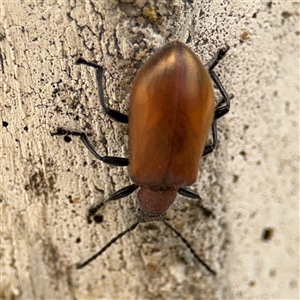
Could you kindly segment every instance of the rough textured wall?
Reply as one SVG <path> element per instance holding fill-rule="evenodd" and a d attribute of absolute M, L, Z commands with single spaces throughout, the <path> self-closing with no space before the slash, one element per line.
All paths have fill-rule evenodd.
<path fill-rule="evenodd" d="M 227 299 L 299 298 L 298 273 L 298 209 L 299 187 L 298 177 L 299 115 L 299 3 L 280 1 L 213 1 L 204 0 L 183 1 L 52 1 L 2 1 L 0 26 L 1 128 L 1 299 Z M 127 157 L 127 126 L 113 122 L 103 114 L 98 101 L 94 71 L 87 67 L 73 65 L 79 55 L 104 67 L 105 96 L 110 106 L 127 113 L 131 82 L 139 66 L 157 48 L 172 40 L 185 41 L 207 64 L 220 47 L 226 43 L 232 47 L 217 71 L 229 93 L 233 94 L 231 112 L 219 122 L 219 145 L 214 153 L 202 160 L 198 180 L 192 188 L 202 196 L 205 205 L 214 212 L 215 218 L 205 218 L 196 201 L 179 197 L 169 211 L 168 219 L 191 243 L 194 248 L 218 273 L 217 278 L 208 275 L 179 240 L 160 223 L 142 225 L 119 241 L 89 266 L 82 270 L 75 270 L 73 265 L 92 254 L 118 233 L 134 222 L 135 195 L 107 205 L 101 212 L 103 223 L 87 224 L 85 217 L 87 207 L 95 201 L 106 198 L 113 192 L 130 183 L 126 168 L 112 167 L 97 161 L 75 137 L 67 144 L 63 138 L 49 136 L 58 126 L 86 132 L 100 154 Z"/>

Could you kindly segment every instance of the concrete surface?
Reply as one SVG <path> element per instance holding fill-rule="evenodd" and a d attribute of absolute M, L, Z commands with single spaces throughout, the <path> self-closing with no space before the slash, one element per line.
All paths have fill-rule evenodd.
<path fill-rule="evenodd" d="M 52 0 L 36 2 L 1 1 L 0 20 L 1 132 L 1 299 L 299 299 L 299 16 L 299 2 L 283 1 L 158 1 L 155 6 L 153 1 L 79 1 L 73 2 Z M 130 183 L 126 168 L 110 167 L 94 159 L 76 138 L 66 144 L 63 138 L 49 136 L 58 126 L 86 132 L 99 153 L 127 157 L 127 127 L 111 121 L 103 114 L 98 103 L 94 72 L 87 67 L 73 65 L 79 55 L 104 67 L 105 96 L 110 106 L 126 113 L 131 83 L 138 67 L 157 48 L 172 40 L 185 41 L 207 64 L 218 49 L 226 43 L 232 48 L 217 70 L 227 91 L 234 96 L 230 113 L 218 122 L 219 144 L 215 152 L 202 160 L 198 180 L 191 188 L 201 194 L 205 205 L 213 211 L 215 218 L 208 218 L 202 215 L 197 202 L 180 197 L 168 212 L 168 219 L 192 245 L 198 254 L 218 272 L 217 278 L 207 274 L 177 238 L 160 223 L 142 225 L 126 236 L 84 270 L 74 270 L 74 264 L 92 254 L 118 233 L 134 222 L 135 195 L 107 205 L 101 212 L 103 223 L 87 224 L 85 217 L 88 206 Z"/>

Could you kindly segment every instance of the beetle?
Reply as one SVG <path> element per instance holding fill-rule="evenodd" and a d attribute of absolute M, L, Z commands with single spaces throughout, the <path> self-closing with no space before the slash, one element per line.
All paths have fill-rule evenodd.
<path fill-rule="evenodd" d="M 102 67 L 81 58 L 77 60 L 76 64 L 83 64 L 95 68 L 100 103 L 105 113 L 112 119 L 129 125 L 129 159 L 109 156 L 100 156 L 94 149 L 83 132 L 70 131 L 60 128 L 51 135 L 74 135 L 79 137 L 91 153 L 97 158 L 105 163 L 120 166 L 129 166 L 129 174 L 133 184 L 127 186 L 112 194 L 107 200 L 98 202 L 91 206 L 88 212 L 88 219 L 95 215 L 98 209 L 107 202 L 126 197 L 139 188 L 137 196 L 139 205 L 136 212 L 137 222 L 119 234 L 95 254 L 83 262 L 78 264 L 76 268 L 82 268 L 101 254 L 110 246 L 125 234 L 135 229 L 139 223 L 155 221 L 161 221 L 175 233 L 191 251 L 195 257 L 211 274 L 216 275 L 215 271 L 199 257 L 184 237 L 164 219 L 166 212 L 174 201 L 178 193 L 184 196 L 201 200 L 200 196 L 187 187 L 195 182 L 197 176 L 200 158 L 212 152 L 216 146 L 217 140 L 216 120 L 226 114 L 230 107 L 230 98 L 213 69 L 224 56 L 229 49 L 227 45 L 218 52 L 207 70 L 194 52 L 183 43 L 176 41 L 167 44 L 150 57 L 138 72 L 133 81 L 129 104 L 129 116 L 107 107 L 104 98 L 102 84 Z M 223 99 L 219 102 L 224 104 L 215 108 L 213 83 L 217 86 Z M 211 128 L 213 144 L 204 145 Z"/>

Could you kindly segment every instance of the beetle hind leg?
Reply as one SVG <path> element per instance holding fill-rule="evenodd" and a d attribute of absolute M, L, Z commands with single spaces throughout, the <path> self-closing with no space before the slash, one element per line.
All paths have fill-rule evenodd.
<path fill-rule="evenodd" d="M 97 83 L 99 100 L 103 110 L 110 118 L 116 121 L 123 123 L 128 123 L 128 116 L 120 112 L 110 108 L 106 106 L 104 98 L 103 87 L 102 76 L 103 78 L 103 69 L 102 67 L 95 64 L 87 61 L 82 58 L 80 58 L 74 63 L 80 65 L 81 64 L 89 66 L 95 68 Z"/>

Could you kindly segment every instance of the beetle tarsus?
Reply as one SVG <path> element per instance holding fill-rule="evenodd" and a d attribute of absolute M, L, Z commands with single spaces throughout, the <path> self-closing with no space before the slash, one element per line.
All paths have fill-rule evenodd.
<path fill-rule="evenodd" d="M 217 56 L 217 61 L 221 60 L 223 58 L 230 48 L 230 46 L 226 44 L 225 45 L 225 46 L 220 49 L 219 50 Z"/>
<path fill-rule="evenodd" d="M 97 68 L 102 69 L 102 67 L 94 63 L 89 62 L 84 59 L 81 56 L 80 59 L 79 57 L 75 63 L 76 65 L 80 65 L 81 64 L 93 67 L 99 69 Z"/>
<path fill-rule="evenodd" d="M 51 132 L 51 134 L 50 132 L 51 136 L 60 135 L 58 136 L 63 135 L 69 135 L 76 136 L 80 136 L 83 134 L 80 132 L 78 132 L 66 130 L 60 127 L 58 127 L 56 132 Z"/>
<path fill-rule="evenodd" d="M 92 220 L 91 220 L 94 215 L 95 217 L 95 215 L 100 208 L 105 204 L 105 201 L 101 201 L 97 202 L 90 206 L 87 213 L 86 217 L 87 221 L 89 224 L 92 223 Z"/>

